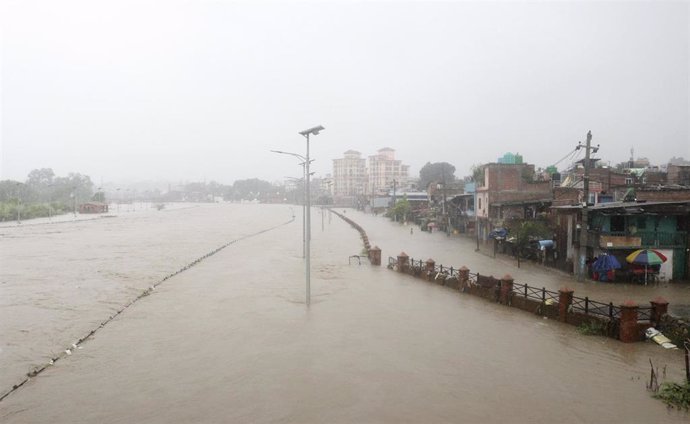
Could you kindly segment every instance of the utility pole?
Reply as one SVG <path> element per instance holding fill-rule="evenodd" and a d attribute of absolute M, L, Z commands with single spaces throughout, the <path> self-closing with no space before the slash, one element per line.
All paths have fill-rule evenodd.
<path fill-rule="evenodd" d="M 17 224 L 21 224 L 21 201 L 20 184 L 22 183 L 16 183 L 16 185 L 17 191 L 16 189 L 17 197 Z"/>
<path fill-rule="evenodd" d="M 578 281 L 585 281 L 587 270 L 586 264 L 588 241 L 589 241 L 588 232 L 588 210 L 589 188 L 589 171 L 591 166 L 590 161 L 590 152 L 597 153 L 599 146 L 591 147 L 591 142 L 592 136 L 591 131 L 588 131 L 585 146 L 579 143 L 576 149 L 585 148 L 585 154 L 583 180 L 583 191 L 582 216 L 580 232 L 579 261 L 578 259 Z"/>
<path fill-rule="evenodd" d="M 445 171 L 445 167 L 442 167 L 442 193 L 443 199 L 442 210 L 443 220 L 445 221 L 446 231 L 447 235 L 450 235 L 450 219 L 446 206 L 447 199 L 446 194 L 446 184 Z"/>
<path fill-rule="evenodd" d="M 73 196 L 73 212 L 75 219 L 77 215 L 76 210 L 77 201 L 76 194 L 76 187 L 77 186 L 73 187 L 72 198 Z"/>
<path fill-rule="evenodd" d="M 393 181 L 393 207 L 395 211 L 396 203 L 396 194 L 397 182 L 394 178 Z M 395 214 L 394 217 L 394 221 L 397 222 L 397 214 Z"/>

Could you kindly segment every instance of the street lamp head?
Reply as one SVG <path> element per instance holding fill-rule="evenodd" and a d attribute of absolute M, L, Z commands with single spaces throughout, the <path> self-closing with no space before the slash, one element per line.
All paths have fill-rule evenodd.
<path fill-rule="evenodd" d="M 269 150 L 274 153 L 275 153 L 288 155 L 296 157 L 301 160 L 305 162 L 306 162 L 306 157 L 303 156 L 299 154 L 277 150 Z"/>
<path fill-rule="evenodd" d="M 319 134 L 319 132 L 325 129 L 323 126 L 319 125 L 319 126 L 314 127 L 300 132 L 298 133 L 306 137 L 307 136 L 310 134 L 317 135 Z"/>

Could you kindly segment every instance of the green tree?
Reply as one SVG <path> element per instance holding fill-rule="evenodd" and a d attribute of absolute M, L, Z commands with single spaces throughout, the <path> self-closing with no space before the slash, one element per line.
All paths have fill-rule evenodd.
<path fill-rule="evenodd" d="M 269 182 L 255 178 L 252 179 L 238 180 L 234 182 L 233 186 L 234 196 L 234 200 L 258 200 L 263 198 L 268 193 L 273 190 L 273 185 Z"/>
<path fill-rule="evenodd" d="M 476 164 L 471 167 L 472 175 L 473 180 L 475 181 L 476 187 L 480 187 L 484 185 L 484 179 L 485 169 L 483 165 L 479 164 Z"/>
<path fill-rule="evenodd" d="M 531 220 L 527 220 L 525 221 L 516 221 L 509 225 L 509 233 L 514 235 L 515 239 L 516 252 L 518 263 L 518 268 L 520 265 L 520 258 L 527 248 L 530 242 L 545 239 L 551 239 L 552 232 L 544 222 Z"/>
<path fill-rule="evenodd" d="M 439 162 L 433 163 L 427 162 L 420 170 L 419 190 L 426 190 L 429 184 L 435 181 L 448 183 L 455 180 L 455 167 L 447 162 Z"/>
<path fill-rule="evenodd" d="M 395 220 L 395 221 L 402 220 L 406 220 L 411 217 L 411 206 L 409 201 L 405 195 L 401 200 L 398 200 L 394 206 L 387 211 L 387 216 Z"/>

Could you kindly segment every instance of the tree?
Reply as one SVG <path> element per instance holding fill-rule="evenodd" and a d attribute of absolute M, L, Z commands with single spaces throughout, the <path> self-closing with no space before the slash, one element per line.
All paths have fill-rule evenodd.
<path fill-rule="evenodd" d="M 550 239 L 552 234 L 551 230 L 549 228 L 544 222 L 530 220 L 521 222 L 517 221 L 509 227 L 509 232 L 515 236 L 516 251 L 518 263 L 518 268 L 520 265 L 520 256 L 528 247 L 531 241 L 535 241 L 545 239 Z"/>
<path fill-rule="evenodd" d="M 37 188 L 41 188 L 46 187 L 53 183 L 55 175 L 51 168 L 43 168 L 41 169 L 34 169 L 28 174 L 26 184 L 32 187 Z"/>
<path fill-rule="evenodd" d="M 18 197 L 20 184 L 18 181 L 10 180 L 4 180 L 0 182 L 0 202 L 8 202 L 15 201 Z"/>
<path fill-rule="evenodd" d="M 485 168 L 480 164 L 476 164 L 471 167 L 472 175 L 472 177 L 475 183 L 476 187 L 479 187 L 484 185 L 484 180 Z"/>
<path fill-rule="evenodd" d="M 85 201 L 93 196 L 93 184 L 89 176 L 84 175 L 77 173 L 71 173 L 66 177 L 58 177 L 53 180 L 53 189 L 51 193 L 52 200 L 59 202 L 66 206 L 73 207 L 73 204 Z"/>
<path fill-rule="evenodd" d="M 411 215 L 411 207 L 409 201 L 405 195 L 403 198 L 397 201 L 393 208 L 389 209 L 387 216 L 394 219 L 396 221 L 398 221 L 398 218 L 402 218 L 403 220 L 407 220 Z"/>
<path fill-rule="evenodd" d="M 260 199 L 262 195 L 264 196 L 274 188 L 270 182 L 254 178 L 252 179 L 238 180 L 234 182 L 233 186 L 234 196 L 235 200 L 251 200 Z"/>
<path fill-rule="evenodd" d="M 435 181 L 447 183 L 451 182 L 455 180 L 455 167 L 447 162 L 440 162 L 432 163 L 428 162 L 420 169 L 420 175 L 419 188 L 422 190 L 426 190 L 429 184 Z"/>

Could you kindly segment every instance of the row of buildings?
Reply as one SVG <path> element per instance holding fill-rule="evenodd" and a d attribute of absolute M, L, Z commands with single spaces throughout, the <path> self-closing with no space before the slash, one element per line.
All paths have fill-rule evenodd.
<path fill-rule="evenodd" d="M 669 259 L 662 267 L 661 274 L 669 279 L 690 280 L 690 165 L 668 165 L 662 169 L 658 167 L 639 168 L 598 166 L 596 159 L 591 159 L 589 173 L 589 199 L 584 199 L 583 179 L 585 163 L 580 161 L 563 173 L 537 173 L 531 164 L 488 163 L 482 166 L 475 183 L 466 185 L 466 192 L 452 199 L 451 220 L 453 227 L 484 242 L 490 242 L 492 232 L 528 220 L 542 221 L 553 231 L 551 265 L 570 272 L 576 272 L 581 258 L 593 258 L 603 253 L 615 256 L 625 265 L 625 256 L 638 248 L 653 248 L 662 251 Z M 581 238 L 581 231 L 586 231 L 585 239 Z M 587 216 L 587 222 L 583 222 L 583 215 Z"/>
<path fill-rule="evenodd" d="M 481 165 L 472 176 L 452 183 L 439 182 L 423 187 L 415 188 L 415 179 L 408 175 L 409 167 L 395 159 L 395 150 L 384 148 L 365 159 L 359 151 L 346 151 L 343 158 L 333 160 L 332 186 L 328 188 L 335 204 L 377 209 L 391 206 L 396 198 L 406 197 L 417 207 L 417 223 L 471 236 L 484 243 L 492 243 L 491 234 L 497 230 L 528 220 L 542 221 L 553 231 L 549 265 L 571 272 L 576 272 L 580 258 L 593 258 L 602 253 L 614 254 L 623 264 L 625 255 L 639 248 L 655 248 L 663 252 L 669 259 L 662 267 L 662 272 L 668 279 L 690 280 L 690 164 L 682 162 L 653 167 L 647 160 L 631 160 L 614 167 L 601 164 L 599 159 L 580 160 L 561 173 L 555 169 L 537 170 L 533 164 L 525 163 L 520 155 L 507 154 L 495 162 Z M 584 198 L 584 168 L 588 168 L 589 182 L 588 199 Z M 585 245 L 581 246 L 581 231 L 587 231 Z M 583 223 L 583 210 L 587 206 L 587 222 Z"/>
<path fill-rule="evenodd" d="M 392 190 L 403 187 L 407 187 L 409 180 L 409 166 L 395 159 L 395 149 L 386 147 L 378 150 L 377 154 L 369 156 L 365 159 L 360 152 L 353 150 L 346 151 L 343 158 L 333 160 L 332 193 L 335 204 L 355 205 L 362 204 L 363 199 L 370 199 L 386 195 Z"/>

